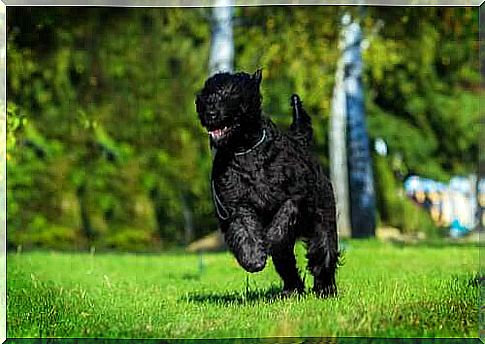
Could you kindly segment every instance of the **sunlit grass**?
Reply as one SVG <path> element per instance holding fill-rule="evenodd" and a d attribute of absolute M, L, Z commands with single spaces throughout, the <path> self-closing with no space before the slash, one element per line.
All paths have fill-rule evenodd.
<path fill-rule="evenodd" d="M 398 247 L 373 241 L 350 241 L 346 246 L 345 263 L 338 273 L 339 298 L 321 300 L 310 294 L 286 299 L 279 299 L 280 282 L 271 264 L 260 274 L 246 274 L 228 253 L 202 254 L 162 254 L 158 255 L 66 253 L 35 252 L 8 255 L 8 337 L 69 337 L 192 338 L 301 336 L 478 337 L 478 248 L 454 246 L 436 247 Z M 298 247 L 299 264 L 304 265 L 304 248 Z M 311 276 L 306 273 L 306 285 L 311 286 Z"/>

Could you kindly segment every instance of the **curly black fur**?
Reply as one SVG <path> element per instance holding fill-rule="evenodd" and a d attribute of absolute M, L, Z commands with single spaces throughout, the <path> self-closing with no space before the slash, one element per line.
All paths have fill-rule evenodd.
<path fill-rule="evenodd" d="M 242 267 L 249 272 L 257 272 L 264 268 L 268 256 L 272 256 L 273 263 L 284 284 L 284 293 L 303 292 L 304 285 L 296 265 L 294 247 L 296 239 L 301 238 L 307 243 L 308 268 L 314 277 L 314 291 L 323 297 L 336 294 L 335 274 L 339 257 L 337 238 L 335 203 L 332 185 L 311 153 L 312 137 L 311 119 L 305 111 L 297 95 L 292 95 L 293 121 L 287 133 L 280 131 L 269 118 L 262 117 L 261 104 L 262 98 L 260 92 L 261 70 L 252 75 L 245 73 L 219 73 L 208 79 L 196 100 L 196 106 L 200 121 L 209 132 L 211 145 L 216 151 L 213 162 L 212 179 L 212 189 L 216 212 L 226 243 Z"/>

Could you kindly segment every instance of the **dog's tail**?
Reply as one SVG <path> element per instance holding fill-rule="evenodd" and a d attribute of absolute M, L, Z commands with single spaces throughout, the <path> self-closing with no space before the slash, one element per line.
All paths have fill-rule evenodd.
<path fill-rule="evenodd" d="M 301 100 L 297 94 L 293 94 L 291 97 L 291 105 L 293 109 L 293 122 L 290 127 L 290 133 L 299 143 L 305 147 L 312 145 L 313 141 L 313 133 L 311 119 L 310 117 L 304 109 Z"/>

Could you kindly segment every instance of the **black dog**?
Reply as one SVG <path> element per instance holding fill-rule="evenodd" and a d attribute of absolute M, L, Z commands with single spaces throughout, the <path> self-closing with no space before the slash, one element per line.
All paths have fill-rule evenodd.
<path fill-rule="evenodd" d="M 294 253 L 294 243 L 300 236 L 307 244 L 308 268 L 314 277 L 314 291 L 322 297 L 336 294 L 335 274 L 339 256 L 337 240 L 335 201 L 331 184 L 310 152 L 312 141 L 311 119 L 303 109 L 297 95 L 292 96 L 293 122 L 287 133 L 280 132 L 270 120 L 262 116 L 260 91 L 261 71 L 257 71 L 254 75 L 243 73 L 219 73 L 208 79 L 196 100 L 196 107 L 201 123 L 209 132 L 211 145 L 215 150 L 212 174 L 212 192 L 217 216 L 227 244 L 242 267 L 249 272 L 257 272 L 265 267 L 267 256 L 271 255 L 276 269 L 284 282 L 283 294 L 304 291 L 304 285 L 297 268 Z"/>

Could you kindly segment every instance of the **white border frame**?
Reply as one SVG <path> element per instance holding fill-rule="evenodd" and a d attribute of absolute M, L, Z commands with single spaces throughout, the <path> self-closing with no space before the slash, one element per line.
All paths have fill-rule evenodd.
<path fill-rule="evenodd" d="M 92 6 L 115 7 L 214 7 L 216 0 L 63 0 L 59 1 L 53 0 L 0 0 L 0 133 L 3 139 L 0 143 L 0 344 L 7 340 L 7 325 L 6 306 L 7 302 L 6 261 L 6 192 L 7 188 L 6 183 L 6 63 L 6 10 L 7 6 Z M 313 0 L 234 0 L 235 6 L 314 5 L 318 6 L 332 5 L 399 6 L 411 6 L 415 7 L 424 6 L 431 6 L 442 7 L 449 6 L 472 7 L 479 7 L 479 60 L 485 53 L 482 49 L 483 29 L 482 19 L 485 15 L 481 6 L 485 0 L 355 0 L 349 0 L 345 2 L 338 0 L 327 0 L 323 1 Z M 481 296 L 479 303 L 479 332 L 477 337 L 485 342 L 485 318 L 484 305 L 485 291 L 483 287 L 485 279 L 480 279 Z M 481 275 L 485 260 L 479 248 L 479 270 Z M 485 123 L 484 116 L 479 124 L 481 133 L 485 135 Z M 479 154 L 485 154 L 481 149 L 484 145 L 485 136 L 481 136 Z M 485 55 L 484 61 L 480 61 L 480 71 L 485 73 Z M 485 75 L 482 76 L 481 86 L 485 86 L 484 81 Z M 480 175 L 485 174 L 485 171 L 480 170 Z M 480 248 L 482 242 L 481 238 L 483 234 L 480 234 Z M 481 106 L 479 108 L 480 114 L 482 114 Z"/>

